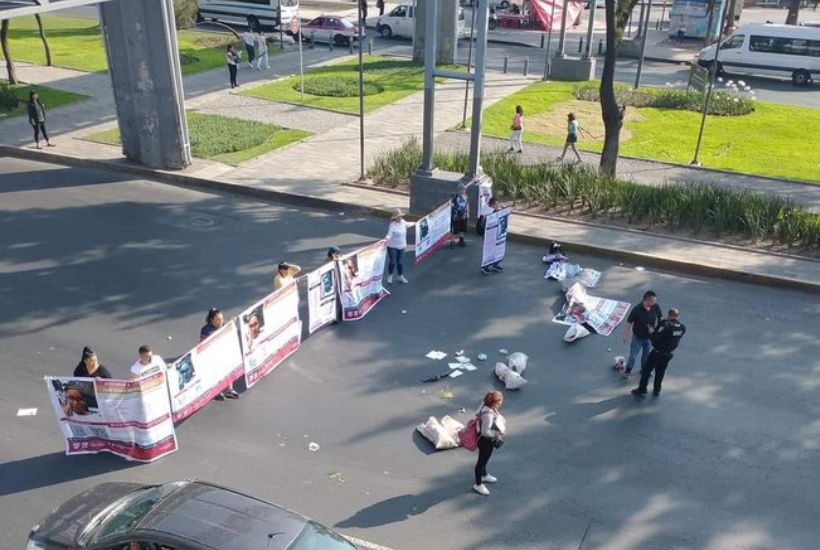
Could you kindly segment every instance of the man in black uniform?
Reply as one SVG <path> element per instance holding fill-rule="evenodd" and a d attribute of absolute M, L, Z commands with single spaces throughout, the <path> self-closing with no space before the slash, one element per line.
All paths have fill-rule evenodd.
<path fill-rule="evenodd" d="M 651 342 L 653 347 L 647 360 L 641 371 L 641 376 L 638 388 L 632 390 L 631 393 L 636 396 L 642 396 L 647 393 L 648 380 L 654 370 L 654 381 L 653 396 L 659 396 L 663 379 L 669 362 L 673 356 L 672 352 L 676 349 L 686 330 L 685 326 L 679 321 L 680 314 L 679 310 L 673 308 L 668 311 L 667 318 L 661 321 L 657 328 L 651 335 Z"/>

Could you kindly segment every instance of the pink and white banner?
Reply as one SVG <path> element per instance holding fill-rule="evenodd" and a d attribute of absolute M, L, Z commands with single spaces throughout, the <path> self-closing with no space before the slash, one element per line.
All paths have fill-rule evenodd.
<path fill-rule="evenodd" d="M 390 293 L 383 287 L 383 280 L 386 258 L 386 242 L 382 240 L 346 256 L 336 262 L 339 275 L 340 287 L 340 294 L 344 321 L 360 320 L 380 301 Z"/>
<path fill-rule="evenodd" d="M 537 20 L 536 28 L 544 30 L 560 31 L 561 27 L 564 2 L 560 0 L 531 0 L 533 12 Z M 567 8 L 567 17 L 566 22 L 567 28 L 571 28 L 579 23 L 580 15 L 584 10 L 584 1 L 573 0 L 568 3 Z M 599 6 L 603 7 L 603 2 L 600 2 Z"/>
<path fill-rule="evenodd" d="M 450 201 L 448 201 L 426 216 L 418 221 L 415 226 L 415 263 L 417 264 L 428 258 L 451 238 L 451 206 Z"/>

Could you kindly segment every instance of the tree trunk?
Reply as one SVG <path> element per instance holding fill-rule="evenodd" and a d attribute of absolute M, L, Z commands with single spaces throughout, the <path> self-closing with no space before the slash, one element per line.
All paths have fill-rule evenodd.
<path fill-rule="evenodd" d="M 599 92 L 603 123 L 605 127 L 605 137 L 603 150 L 600 160 L 599 171 L 612 176 L 616 173 L 619 150 L 619 135 L 622 124 L 621 112 L 618 105 L 614 90 L 614 79 L 617 51 L 616 4 L 616 0 L 605 0 L 606 34 L 606 48 L 604 64 Z"/>
<path fill-rule="evenodd" d="M 704 40 L 704 45 L 707 46 L 711 45 L 714 39 L 713 31 L 715 11 L 716 4 L 715 0 L 708 0 L 707 6 L 708 14 L 708 19 L 707 28 Z"/>
<path fill-rule="evenodd" d="M 787 25 L 797 25 L 798 21 L 799 14 L 799 10 L 801 5 L 801 0 L 791 0 L 790 2 L 786 20 L 785 23 Z"/>
<path fill-rule="evenodd" d="M 41 18 L 39 14 L 34 14 L 38 27 L 40 37 L 43 43 L 46 59 L 46 66 L 53 66 L 52 54 L 50 48 L 44 29 Z"/>
<path fill-rule="evenodd" d="M 14 85 L 18 84 L 14 64 L 10 54 L 8 43 L 8 36 L 9 20 L 5 19 L 0 24 L 0 44 L 6 64 L 7 70 L 7 79 L 10 85 Z"/>

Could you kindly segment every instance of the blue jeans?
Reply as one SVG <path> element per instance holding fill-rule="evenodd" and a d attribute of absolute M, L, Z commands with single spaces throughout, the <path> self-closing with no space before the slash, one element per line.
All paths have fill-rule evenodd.
<path fill-rule="evenodd" d="M 630 343 L 630 354 L 625 369 L 627 371 L 631 371 L 637 358 L 639 352 L 641 352 L 641 365 L 642 369 L 646 362 L 651 349 L 651 342 L 650 338 L 640 338 L 633 334 Z"/>
<path fill-rule="evenodd" d="M 397 270 L 399 276 L 403 276 L 403 262 L 402 264 L 405 249 L 400 249 L 388 247 L 387 249 L 388 255 L 388 274 L 392 275 L 395 267 Z"/>

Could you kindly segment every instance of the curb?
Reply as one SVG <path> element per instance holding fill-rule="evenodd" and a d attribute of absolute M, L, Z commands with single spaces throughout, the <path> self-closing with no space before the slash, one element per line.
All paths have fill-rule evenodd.
<path fill-rule="evenodd" d="M 29 160 L 132 174 L 163 183 L 201 190 L 214 190 L 238 196 L 243 196 L 278 202 L 295 206 L 326 209 L 343 208 L 345 212 L 389 218 L 392 212 L 377 208 L 268 189 L 253 188 L 242 185 L 163 171 L 142 166 L 124 160 L 120 162 L 72 157 L 51 152 L 33 151 L 7 146 L 0 146 L 0 155 Z M 707 266 L 694 261 L 661 258 L 653 255 L 629 251 L 623 251 L 585 243 L 563 241 L 566 245 L 579 252 L 696 274 L 820 294 L 820 281 L 810 281 L 745 272 L 714 266 Z M 551 243 L 551 239 L 510 232 L 510 238 L 514 241 L 544 247 Z M 662 236 L 672 242 L 683 240 Z M 563 223 L 574 223 L 578 222 L 559 220 Z M 407 216 L 417 220 L 420 216 Z"/>
<path fill-rule="evenodd" d="M 522 47 L 526 47 L 539 50 L 543 50 L 539 45 L 510 39 L 494 38 L 488 37 L 488 43 Z M 690 61 L 679 59 L 646 55 L 643 59 L 646 61 L 678 65 L 688 65 Z M 620 57 L 619 60 L 636 59 L 638 58 L 624 57 Z M 603 55 L 596 55 L 592 56 L 597 59 L 603 59 Z"/>

